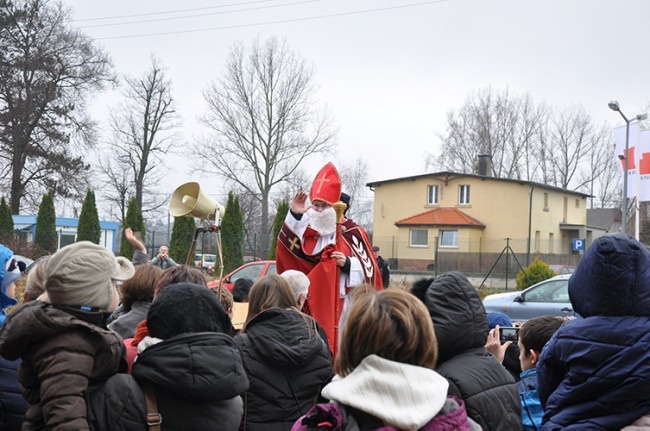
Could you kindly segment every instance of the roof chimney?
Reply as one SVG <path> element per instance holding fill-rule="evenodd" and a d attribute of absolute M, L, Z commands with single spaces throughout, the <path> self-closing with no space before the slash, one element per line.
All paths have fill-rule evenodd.
<path fill-rule="evenodd" d="M 487 154 L 478 156 L 478 175 L 485 176 L 492 176 L 491 155 Z"/>

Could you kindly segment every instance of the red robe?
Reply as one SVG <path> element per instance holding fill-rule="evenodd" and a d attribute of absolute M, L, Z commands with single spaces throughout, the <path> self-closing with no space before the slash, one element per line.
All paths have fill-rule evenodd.
<path fill-rule="evenodd" d="M 290 269 L 298 270 L 306 274 L 310 280 L 310 297 L 305 311 L 316 319 L 323 328 L 328 338 L 329 346 L 333 353 L 337 352 L 338 336 L 338 326 L 344 302 L 340 294 L 340 269 L 336 264 L 336 260 L 330 257 L 333 251 L 339 251 L 348 256 L 354 256 L 359 260 L 363 269 L 364 282 L 372 285 L 378 290 L 383 289 L 381 274 L 367 235 L 363 229 L 351 220 L 345 220 L 342 224 L 342 241 L 336 244 L 327 245 L 320 252 L 313 254 L 305 254 L 302 245 L 302 239 L 285 224 L 279 234 L 277 242 L 276 257 L 276 263 L 278 274 Z"/>

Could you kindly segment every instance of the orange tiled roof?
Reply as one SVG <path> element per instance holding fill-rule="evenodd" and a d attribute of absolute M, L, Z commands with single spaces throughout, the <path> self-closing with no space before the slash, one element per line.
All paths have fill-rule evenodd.
<path fill-rule="evenodd" d="M 455 208 L 447 207 L 442 207 L 430 210 L 395 222 L 396 226 L 420 225 L 441 226 L 458 226 L 482 228 L 486 227 L 483 223 Z"/>

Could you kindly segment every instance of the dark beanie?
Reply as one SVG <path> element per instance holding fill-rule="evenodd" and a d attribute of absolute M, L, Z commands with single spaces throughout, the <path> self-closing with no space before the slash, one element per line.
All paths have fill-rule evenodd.
<path fill-rule="evenodd" d="M 190 283 L 178 283 L 165 286 L 152 303 L 149 309 L 147 317 L 147 326 L 150 336 L 162 339 L 167 339 L 182 334 L 200 332 L 212 332 L 227 333 L 231 326 L 230 319 L 214 293 L 204 286 Z"/>

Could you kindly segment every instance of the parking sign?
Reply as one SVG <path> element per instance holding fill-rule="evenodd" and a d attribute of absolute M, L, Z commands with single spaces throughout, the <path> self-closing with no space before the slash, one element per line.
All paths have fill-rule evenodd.
<path fill-rule="evenodd" d="M 584 251 L 585 249 L 585 239 L 579 238 L 574 238 L 573 241 L 573 251 Z"/>

